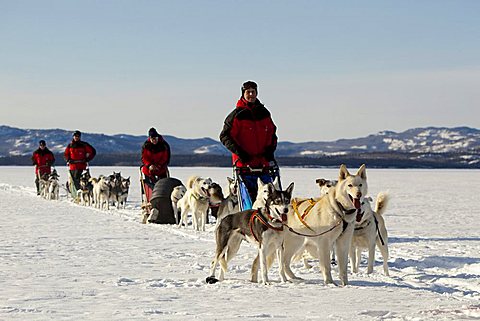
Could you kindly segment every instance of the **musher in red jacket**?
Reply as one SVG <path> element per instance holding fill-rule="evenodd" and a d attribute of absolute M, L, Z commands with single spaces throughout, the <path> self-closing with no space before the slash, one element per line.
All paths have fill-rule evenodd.
<path fill-rule="evenodd" d="M 33 152 L 32 158 L 32 162 L 35 167 L 35 172 L 36 176 L 35 183 L 37 191 L 37 196 L 40 193 L 39 188 L 39 178 L 42 177 L 46 178 L 51 172 L 51 166 L 55 164 L 55 159 L 54 155 L 46 146 L 45 140 L 39 140 L 39 148 Z"/>
<path fill-rule="evenodd" d="M 257 84 L 252 81 L 246 81 L 241 88 L 242 96 L 238 101 L 234 110 L 226 117 L 223 129 L 219 136 L 222 143 L 232 154 L 233 165 L 238 168 L 267 169 L 275 162 L 274 154 L 277 144 L 276 127 L 271 117 L 270 113 L 265 107 L 257 98 L 258 91 Z M 257 177 L 260 177 L 264 183 L 272 181 L 272 177 L 268 174 L 264 173 L 260 175 L 245 175 L 243 176 L 253 202 L 257 193 Z"/>
<path fill-rule="evenodd" d="M 142 171 L 145 176 L 145 182 L 153 189 L 154 184 L 158 179 L 168 177 L 168 167 L 171 154 L 169 145 L 157 131 L 153 127 L 149 129 L 147 141 L 142 145 L 142 164 L 143 162 Z"/>
<path fill-rule="evenodd" d="M 73 133 L 73 137 L 71 142 L 66 148 L 64 153 L 64 157 L 69 167 L 70 174 L 74 183 L 76 190 L 80 189 L 80 178 L 83 172 L 87 167 L 88 163 L 94 158 L 96 154 L 96 150 L 88 143 L 81 140 L 81 132 L 77 130 Z"/>

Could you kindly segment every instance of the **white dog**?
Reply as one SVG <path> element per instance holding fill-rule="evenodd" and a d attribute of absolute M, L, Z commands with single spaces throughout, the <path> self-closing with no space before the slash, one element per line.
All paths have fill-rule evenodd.
<path fill-rule="evenodd" d="M 320 191 L 320 197 L 324 196 L 324 195 L 328 194 L 329 191 L 331 187 L 333 187 L 337 184 L 337 180 L 330 180 L 322 178 L 318 178 L 320 179 L 316 179 L 316 183 L 319 185 Z"/>
<path fill-rule="evenodd" d="M 320 198 L 313 203 L 309 202 L 294 203 L 293 209 L 288 212 L 288 223 L 289 231 L 285 235 L 284 245 L 285 249 L 285 271 L 288 277 L 293 279 L 297 278 L 290 268 L 290 264 L 297 251 L 303 251 L 305 242 L 307 250 L 319 259 L 321 270 L 325 284 L 334 284 L 331 273 L 330 256 L 330 250 L 335 242 L 339 268 L 339 275 L 342 286 L 348 284 L 347 270 L 349 249 L 351 244 L 354 228 L 355 215 L 359 209 L 368 190 L 365 166 L 363 164 L 354 176 L 349 173 L 345 165 L 341 165 L 340 169 L 338 183 L 326 196 Z"/>
<path fill-rule="evenodd" d="M 370 203 L 371 199 L 365 198 L 364 203 L 362 206 L 362 213 L 356 215 L 355 229 L 354 230 L 350 252 L 350 260 L 353 272 L 358 274 L 358 269 L 361 258 L 362 249 L 368 249 L 368 261 L 367 274 L 372 274 L 375 257 L 375 245 L 377 244 L 383 258 L 384 275 L 389 275 L 388 266 L 388 237 L 383 218 L 384 213 L 389 199 L 387 194 L 383 193 L 379 193 L 376 202 L 375 211 L 372 210 Z M 380 226 L 378 218 L 381 218 L 383 223 L 381 227 Z"/>
<path fill-rule="evenodd" d="M 174 217 L 177 225 L 179 224 L 178 202 L 185 194 L 187 190 L 185 186 L 184 185 L 181 185 L 174 187 L 171 194 L 171 199 Z"/>
<path fill-rule="evenodd" d="M 263 181 L 259 178 L 257 178 L 257 195 L 255 200 L 252 206 L 253 209 L 264 207 L 268 198 L 270 193 L 271 193 L 268 183 L 263 183 Z M 273 185 L 276 190 L 280 190 L 278 177 L 275 177 L 274 182 L 273 180 Z"/>
<path fill-rule="evenodd" d="M 207 218 L 207 212 L 209 208 L 209 199 L 210 201 L 209 189 L 212 182 L 211 178 L 204 178 L 197 176 L 191 176 L 187 183 L 187 190 L 184 196 L 178 201 L 178 205 L 181 209 L 181 219 L 178 225 L 179 229 L 183 223 L 186 227 L 188 223 L 187 219 L 188 214 L 191 210 L 193 228 L 198 231 L 205 231 L 205 226 Z"/>
<path fill-rule="evenodd" d="M 94 204 L 96 208 L 105 209 L 109 210 L 110 187 L 106 177 L 102 175 L 97 179 L 95 178 L 90 178 L 91 183 L 92 181 L 93 186 L 93 190 Z"/>

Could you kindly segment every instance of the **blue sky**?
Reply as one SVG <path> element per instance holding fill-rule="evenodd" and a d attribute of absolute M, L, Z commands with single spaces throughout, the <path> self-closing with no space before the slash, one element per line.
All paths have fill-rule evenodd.
<path fill-rule="evenodd" d="M 272 113 L 281 141 L 319 141 L 358 137 L 384 130 L 402 131 L 413 127 L 436 126 L 467 126 L 480 128 L 480 18 L 480 1 L 426 1 L 230 1 L 118 1 L 8 1 L 0 0 L 0 123 L 23 128 L 60 128 L 110 134 L 146 134 L 149 127 L 154 126 L 162 133 L 183 138 L 209 137 L 217 139 L 225 117 L 233 109 L 240 94 L 240 84 L 248 79 L 259 83 L 259 98 Z"/>

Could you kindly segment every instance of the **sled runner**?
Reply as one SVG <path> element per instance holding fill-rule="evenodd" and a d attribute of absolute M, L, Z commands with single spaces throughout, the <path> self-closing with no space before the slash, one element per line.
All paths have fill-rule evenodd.
<path fill-rule="evenodd" d="M 280 172 L 277 162 L 273 161 L 271 166 L 255 169 L 248 166 L 246 167 L 241 167 L 233 166 L 233 175 L 238 185 L 239 191 L 238 196 L 240 208 L 240 211 L 251 209 L 256 198 L 258 186 L 257 182 L 258 177 L 265 183 L 273 182 L 278 177 L 278 187 L 281 191 Z"/>

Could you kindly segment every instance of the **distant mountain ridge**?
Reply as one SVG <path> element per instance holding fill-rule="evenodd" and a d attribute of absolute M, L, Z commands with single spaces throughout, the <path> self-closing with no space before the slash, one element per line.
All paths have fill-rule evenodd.
<path fill-rule="evenodd" d="M 284 142 L 279 142 L 275 157 L 305 158 L 319 158 L 344 156 L 364 154 L 381 154 L 388 159 L 388 154 L 411 154 L 411 157 L 421 158 L 429 154 L 435 154 L 437 159 L 444 155 L 455 155 L 452 161 L 460 162 L 466 165 L 472 165 L 480 163 L 480 130 L 474 128 L 464 127 L 447 128 L 443 127 L 427 127 L 410 129 L 400 133 L 389 131 L 384 131 L 361 138 L 344 139 L 328 142 L 304 142 L 300 143 Z M 61 129 L 23 129 L 7 126 L 0 126 L 0 140 L 4 142 L 0 147 L 0 157 L 28 156 L 37 148 L 39 139 L 45 139 L 49 148 L 55 153 L 63 153 L 66 146 L 71 140 L 72 131 Z M 142 145 L 147 138 L 146 136 L 137 136 L 124 134 L 110 135 L 91 133 L 82 133 L 82 139 L 92 144 L 99 154 L 126 154 L 139 153 Z M 220 142 L 210 138 L 186 139 L 165 135 L 164 137 L 169 143 L 175 155 L 229 156 L 230 154 Z"/>

